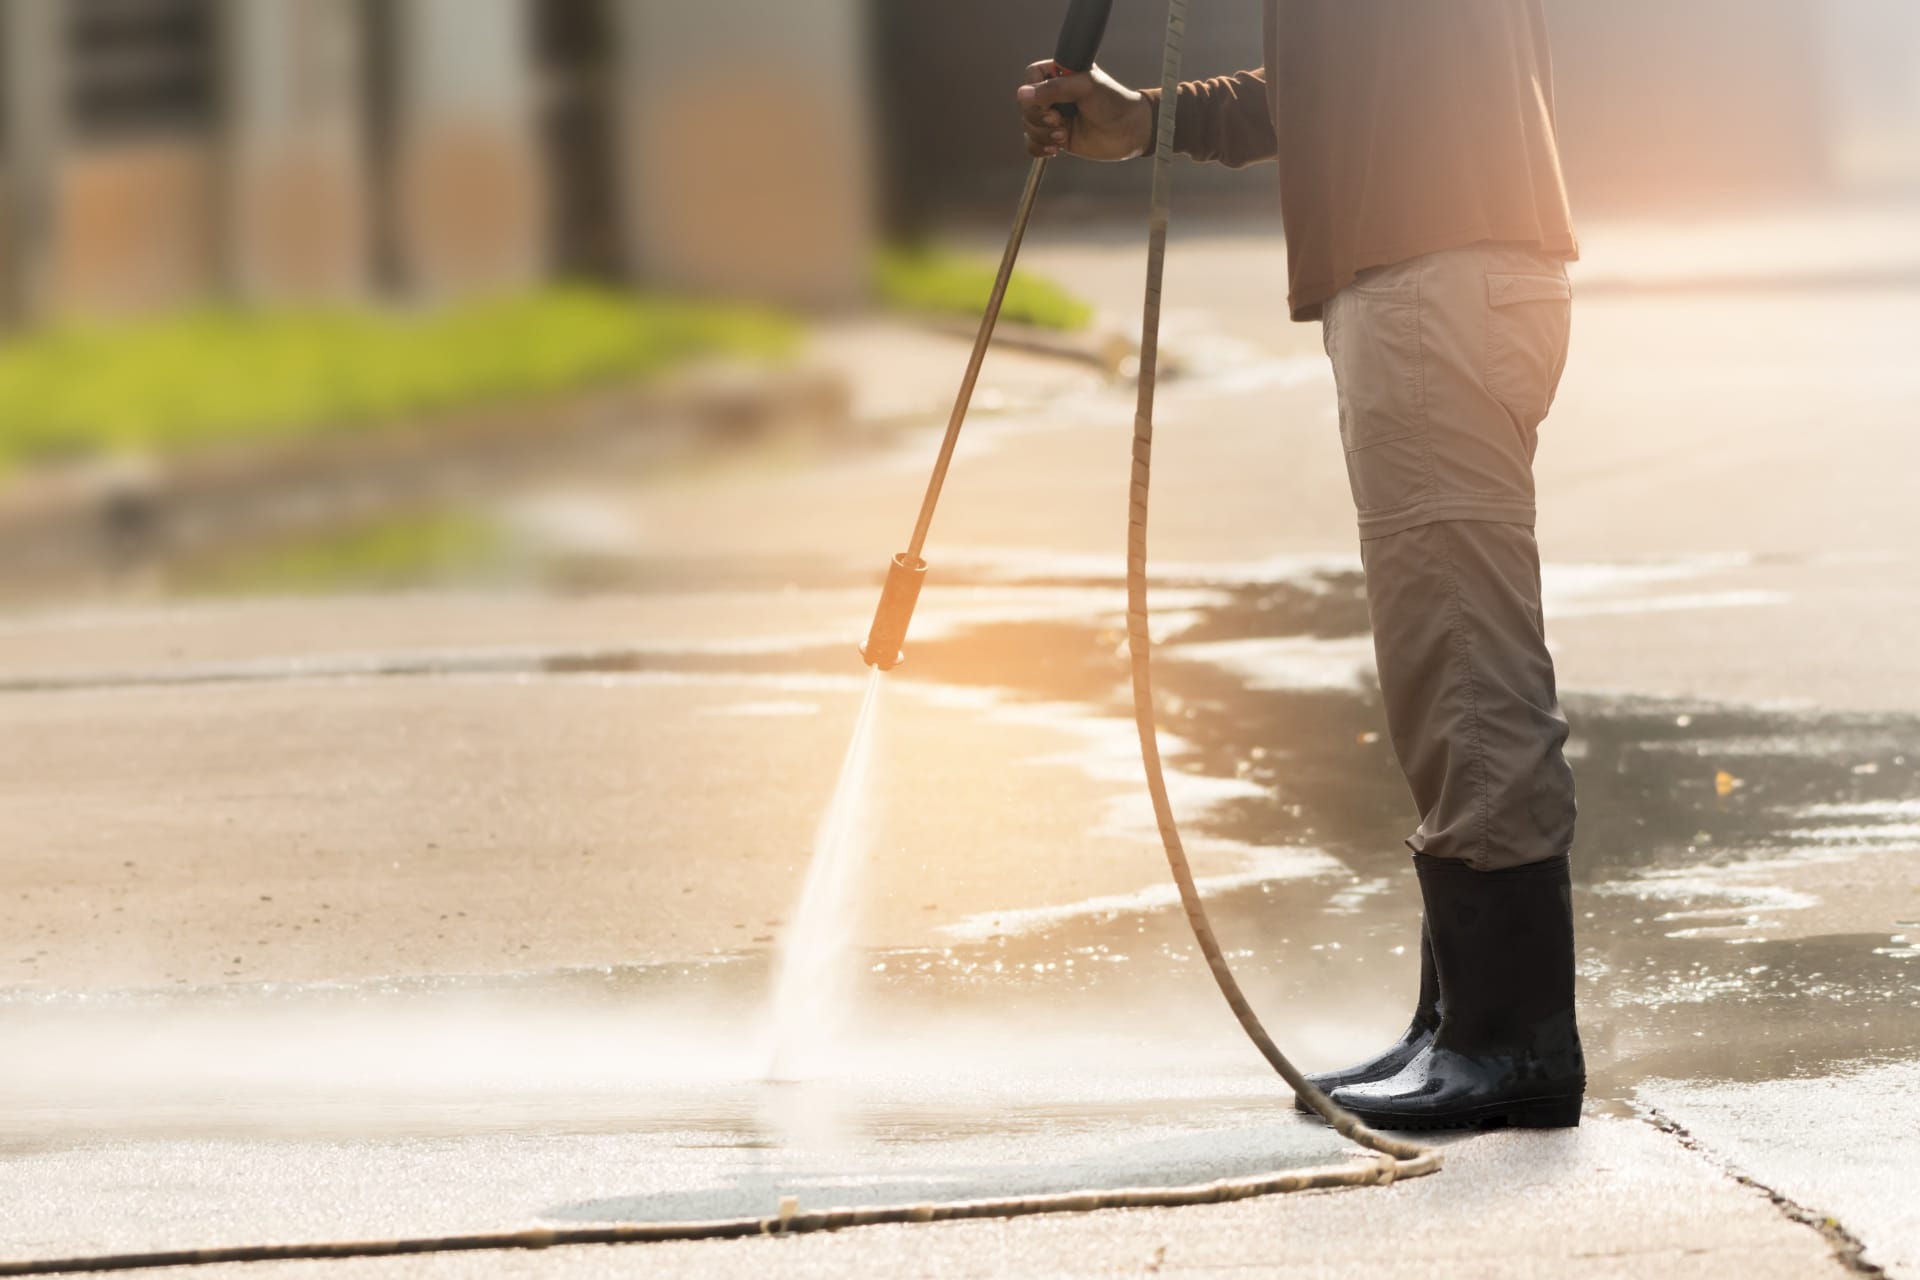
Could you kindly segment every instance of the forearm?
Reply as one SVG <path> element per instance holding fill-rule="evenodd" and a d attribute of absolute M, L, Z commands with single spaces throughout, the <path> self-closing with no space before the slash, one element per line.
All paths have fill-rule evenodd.
<path fill-rule="evenodd" d="M 1175 150 L 1197 160 L 1217 162 L 1235 169 L 1275 158 L 1277 143 L 1268 100 L 1265 68 L 1183 83 L 1179 87 L 1174 143 Z M 1154 113 L 1149 139 L 1157 136 L 1161 95 L 1158 89 L 1144 91 Z"/>

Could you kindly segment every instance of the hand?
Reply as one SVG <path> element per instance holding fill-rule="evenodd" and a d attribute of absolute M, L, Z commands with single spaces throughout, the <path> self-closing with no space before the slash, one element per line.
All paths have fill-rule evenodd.
<path fill-rule="evenodd" d="M 1064 152 L 1094 160 L 1115 161 L 1139 157 L 1151 147 L 1152 107 L 1143 95 L 1120 84 L 1096 66 L 1087 72 L 1050 77 L 1055 64 L 1050 60 L 1031 64 L 1017 93 L 1030 156 L 1051 157 Z M 1074 103 L 1078 113 L 1070 119 L 1059 114 L 1058 103 Z"/>

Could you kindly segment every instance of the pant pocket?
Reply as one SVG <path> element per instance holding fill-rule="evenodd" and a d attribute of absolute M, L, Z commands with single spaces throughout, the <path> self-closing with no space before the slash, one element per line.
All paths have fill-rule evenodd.
<path fill-rule="evenodd" d="M 1355 506 L 1361 515 L 1404 507 L 1429 491 L 1431 479 L 1423 388 L 1419 299 L 1414 291 L 1378 292 L 1352 287 L 1338 295 L 1329 307 L 1324 336 L 1336 379 L 1340 430 Z"/>
<path fill-rule="evenodd" d="M 1488 312 L 1484 380 L 1487 390 L 1503 407 L 1530 441 L 1551 407 L 1566 362 L 1570 334 L 1571 288 L 1563 270 L 1553 274 L 1487 273 Z"/>

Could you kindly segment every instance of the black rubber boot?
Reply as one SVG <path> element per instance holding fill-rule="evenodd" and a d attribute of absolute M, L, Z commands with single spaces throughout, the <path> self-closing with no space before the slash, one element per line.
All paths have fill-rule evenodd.
<path fill-rule="evenodd" d="M 1391 1129 L 1577 1126 L 1586 1076 L 1574 1009 L 1574 955 L 1569 866 L 1566 856 L 1496 872 L 1476 872 L 1462 862 L 1415 855 L 1435 962 L 1444 999 L 1439 1026 L 1430 1043 L 1393 1077 L 1337 1088 L 1332 1098 L 1373 1128 Z"/>
<path fill-rule="evenodd" d="M 1375 1057 L 1339 1070 L 1308 1074 L 1307 1079 L 1326 1093 L 1344 1085 L 1376 1081 L 1398 1074 L 1431 1039 L 1440 1022 L 1439 1005 L 1439 984 L 1428 930 L 1423 919 L 1420 943 L 1420 983 L 1417 1004 L 1410 1023 L 1399 1039 Z M 1295 1108 L 1303 1113 L 1312 1110 L 1296 1095 Z"/>

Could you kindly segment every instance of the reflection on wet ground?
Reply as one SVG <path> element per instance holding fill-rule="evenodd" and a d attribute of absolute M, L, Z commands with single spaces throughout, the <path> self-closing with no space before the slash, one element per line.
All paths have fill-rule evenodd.
<path fill-rule="evenodd" d="M 1576 868 L 1585 1026 L 1596 1100 L 1628 1102 L 1643 1079 L 1734 1081 L 1816 1075 L 1912 1056 L 1920 1038 L 1920 919 L 1838 921 L 1821 881 L 1920 846 L 1920 721 L 1904 716 L 1839 715 L 1570 695 L 1582 809 Z M 81 1036 L 96 1015 L 148 1021 L 152 1052 L 188 1053 L 135 1100 L 11 1071 L 0 1082 L 13 1105 L 40 1098 L 43 1140 L 79 1129 L 206 1131 L 218 1114 L 234 1125 L 360 1125 L 373 1107 L 387 1125 L 617 1128 L 636 1123 L 734 1135 L 785 1131 L 754 1071 L 768 955 L 756 950 L 700 963 L 324 987 L 235 986 L 164 994 L 0 993 L 0 1023 L 27 1037 Z M 1411 991 L 1418 899 L 1401 839 L 1412 821 L 1370 678 L 1359 575 L 1330 569 L 1275 582 L 1164 584 L 1184 627 L 1157 660 L 1162 730 L 1183 744 L 1179 768 L 1236 784 L 1182 815 L 1189 834 L 1254 848 L 1318 851 L 1333 861 L 1279 878 L 1253 871 L 1216 892 L 1211 907 L 1238 974 L 1288 1042 L 1356 1050 L 1397 1030 Z M 1214 1004 L 1180 913 L 1147 896 L 970 922 L 941 947 L 870 955 L 844 1108 L 867 1137 L 902 1140 L 982 1130 L 1268 1109 L 1277 1091 Z M 1125 639 L 1108 624 L 1058 619 L 985 622 L 919 638 L 897 679 L 1127 717 Z M 290 1009 L 340 1021 L 333 1043 L 362 1043 L 361 1056 L 300 1069 L 236 1044 L 231 1071 L 195 1074 L 192 1018 L 211 1018 L 201 1046 Z M 649 670 L 845 676 L 850 656 L 836 645 L 796 653 L 664 654 L 624 651 L 547 656 L 536 664 L 558 674 Z M 940 1072 L 959 1042 L 983 1055 L 963 1081 Z M 265 1081 L 257 1113 L 231 1104 L 247 1079 Z M 1113 585 L 1076 580 L 1026 583 L 1039 592 Z M 539 1010 L 598 1011 L 544 1025 Z M 626 1010 L 623 1030 L 607 1031 L 607 1004 Z M 448 1070 L 453 1061 L 498 1063 L 498 1070 Z"/>
<path fill-rule="evenodd" d="M 1645 1076 L 1739 1080 L 1820 1073 L 1846 1063 L 1911 1057 L 1920 1043 L 1920 928 L 1905 920 L 1861 921 L 1857 932 L 1804 931 L 1793 917 L 1827 895 L 1800 886 L 1861 860 L 1911 857 L 1920 840 L 1920 720 L 1904 716 L 1836 715 L 1572 694 L 1566 699 L 1582 805 L 1575 869 L 1585 1016 L 1597 1097 L 1625 1098 Z M 1184 818 L 1193 831 L 1260 845 L 1317 845 L 1353 871 L 1349 884 L 1254 885 L 1220 894 L 1212 905 L 1223 935 L 1245 947 L 1235 961 L 1276 1010 L 1402 999 L 1406 965 L 1352 963 L 1408 942 L 1419 906 L 1401 839 L 1414 823 L 1367 674 L 1364 602 L 1358 575 L 1329 574 L 1305 583 L 1240 587 L 1161 652 L 1157 667 L 1163 728 L 1192 747 L 1181 766 L 1260 785 Z M 1035 697 L 1079 697 L 1108 713 L 1125 715 L 1125 657 L 1110 632 L 1005 627 L 916 649 L 913 678 L 1012 684 Z M 1139 919 L 1086 921 L 1017 940 L 1013 964 L 1025 974 L 1039 955 L 1191 950 L 1176 911 Z M 1265 643 L 1280 678 L 1261 680 L 1210 659 L 1235 642 L 1243 655 Z"/>

